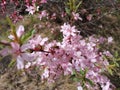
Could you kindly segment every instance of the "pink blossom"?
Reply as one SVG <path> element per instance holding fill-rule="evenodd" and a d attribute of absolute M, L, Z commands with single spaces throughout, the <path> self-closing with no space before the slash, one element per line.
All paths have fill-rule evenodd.
<path fill-rule="evenodd" d="M 32 0 L 32 3 L 34 3 L 38 0 Z"/>
<path fill-rule="evenodd" d="M 35 6 L 27 6 L 26 12 L 27 10 L 29 13 L 30 14 L 34 15 L 32 14 L 34 14 L 36 10 Z"/>
<path fill-rule="evenodd" d="M 62 12 L 61 15 L 62 18 L 66 16 L 66 13 L 64 12 Z"/>
<path fill-rule="evenodd" d="M 90 14 L 86 17 L 88 21 L 91 21 L 93 16 L 93 15 Z"/>
<path fill-rule="evenodd" d="M 0 51 L 0 55 L 4 56 L 3 57 L 8 55 L 12 53 L 11 52 L 7 46 L 6 48 L 5 48 L 1 50 Z"/>
<path fill-rule="evenodd" d="M 44 69 L 44 72 L 41 77 L 43 79 L 45 79 L 49 77 L 49 74 L 50 72 L 47 67 Z"/>
<path fill-rule="evenodd" d="M 24 34 L 24 26 L 22 25 L 20 25 L 17 30 L 16 33 L 19 38 Z"/>
<path fill-rule="evenodd" d="M 56 19 L 56 13 L 53 13 L 51 17 L 51 19 Z"/>
<path fill-rule="evenodd" d="M 25 69 L 28 69 L 31 65 L 31 63 L 29 62 L 25 65 Z"/>
<path fill-rule="evenodd" d="M 21 56 L 18 56 L 17 59 L 17 69 L 24 69 L 24 61 Z"/>
<path fill-rule="evenodd" d="M 17 42 L 13 42 L 12 40 L 11 45 L 12 49 L 11 49 L 13 56 L 16 58 L 17 62 L 17 67 L 18 69 L 22 69 L 26 68 L 27 69 L 32 65 L 40 68 L 38 69 L 42 72 L 41 77 L 42 80 L 53 81 L 57 79 L 62 75 L 72 75 L 74 69 L 76 72 L 80 72 L 81 68 L 83 71 L 87 69 L 87 71 L 85 77 L 93 81 L 94 85 L 94 87 L 92 87 L 87 81 L 85 84 L 86 87 L 91 90 L 98 90 L 98 83 L 102 89 L 105 90 L 113 90 L 109 87 L 112 85 L 107 77 L 102 74 L 101 74 L 104 70 L 108 70 L 106 68 L 109 63 L 107 60 L 104 60 L 103 56 L 106 55 L 110 56 L 108 51 L 103 52 L 99 52 L 99 48 L 96 46 L 99 46 L 99 39 L 98 39 L 93 36 L 87 38 L 83 38 L 79 33 L 80 33 L 75 27 L 65 23 L 65 24 L 61 26 L 61 30 L 60 30 L 63 34 L 63 38 L 61 42 L 54 40 L 50 42 L 48 42 L 48 38 L 44 38 L 39 35 L 35 35 L 25 43 L 23 44 L 22 45 Z M 24 31 L 23 26 L 20 26 L 18 30 L 18 35 L 16 30 L 16 33 L 19 38 L 20 38 Z M 77 90 L 83 90 L 83 88 L 80 84 L 77 88 L 79 89 Z M 22 34 L 21 32 L 22 30 Z"/>
<path fill-rule="evenodd" d="M 106 85 L 102 85 L 102 90 L 113 90 L 109 88 L 110 86 L 110 82 L 106 82 Z"/>
<path fill-rule="evenodd" d="M 39 16 L 40 20 L 43 18 L 48 16 L 48 12 L 47 14 L 46 10 L 44 10 L 40 12 Z"/>
<path fill-rule="evenodd" d="M 15 11 L 10 15 L 10 18 L 13 22 L 14 23 L 18 22 L 19 20 L 23 19 L 23 16 L 19 15 L 19 12 Z"/>
<path fill-rule="evenodd" d="M 64 25 L 60 27 L 62 28 L 61 31 L 62 32 L 64 36 L 67 36 L 65 37 L 72 35 L 73 36 L 77 35 L 75 33 L 78 31 L 76 30 L 74 25 L 72 28 L 69 24 L 64 23 Z"/>
<path fill-rule="evenodd" d="M 104 51 L 103 54 L 109 57 L 113 57 L 112 54 L 108 51 Z"/>
<path fill-rule="evenodd" d="M 81 20 L 82 22 L 82 19 L 79 15 L 79 13 L 72 12 L 72 14 L 75 20 Z"/>
<path fill-rule="evenodd" d="M 108 43 L 112 43 L 113 39 L 112 37 L 108 37 Z"/>
<path fill-rule="evenodd" d="M 41 0 L 41 3 L 47 3 L 47 0 Z"/>
<path fill-rule="evenodd" d="M 72 64 L 70 63 L 64 63 L 61 65 L 64 70 L 64 75 L 68 75 L 73 73 Z"/>
<path fill-rule="evenodd" d="M 92 50 L 91 51 L 93 50 L 95 45 L 97 44 L 91 42 L 86 44 L 88 45 L 87 46 L 88 50 Z"/>
<path fill-rule="evenodd" d="M 24 33 L 24 26 L 23 25 L 19 25 L 18 29 L 16 30 L 16 34 L 19 39 Z M 9 39 L 14 40 L 15 39 L 15 35 L 14 37 L 11 33 L 8 37 Z"/>
<path fill-rule="evenodd" d="M 30 62 L 34 60 L 36 56 L 35 53 L 27 53 L 23 51 L 26 50 L 30 48 L 31 47 L 26 48 L 25 46 L 25 50 L 22 45 L 21 47 L 18 43 L 11 42 L 12 52 L 13 55 L 15 55 L 13 56 L 17 58 L 17 68 L 19 69 L 23 69 L 25 64 L 23 63 L 28 62 Z M 22 47 L 22 49 L 20 48 Z"/>
<path fill-rule="evenodd" d="M 30 44 L 32 48 L 34 48 L 39 45 L 43 45 L 41 46 L 45 45 L 45 44 L 48 40 L 48 38 L 42 38 L 40 35 L 36 35 L 35 37 L 30 40 L 29 39 L 29 44 Z"/>
<path fill-rule="evenodd" d="M 8 38 L 12 40 L 16 39 L 15 38 L 13 35 L 9 35 Z"/>
<path fill-rule="evenodd" d="M 78 86 L 77 89 L 78 90 L 83 90 L 82 86 Z"/>

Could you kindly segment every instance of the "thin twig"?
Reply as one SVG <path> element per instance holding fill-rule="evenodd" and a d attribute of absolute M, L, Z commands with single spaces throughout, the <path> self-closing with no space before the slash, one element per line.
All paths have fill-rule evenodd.
<path fill-rule="evenodd" d="M 1 45 L 10 46 L 10 43 L 2 41 L 0 41 L 0 43 Z"/>

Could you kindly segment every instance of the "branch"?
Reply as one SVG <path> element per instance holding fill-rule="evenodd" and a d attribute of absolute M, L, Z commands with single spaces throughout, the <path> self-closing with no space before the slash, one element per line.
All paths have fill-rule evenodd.
<path fill-rule="evenodd" d="M 10 43 L 5 41 L 0 41 L 0 43 L 1 45 L 10 46 Z"/>

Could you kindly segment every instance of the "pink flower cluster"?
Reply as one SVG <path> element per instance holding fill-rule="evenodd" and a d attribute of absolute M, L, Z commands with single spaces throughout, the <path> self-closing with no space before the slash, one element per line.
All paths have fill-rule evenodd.
<path fill-rule="evenodd" d="M 0 3 L 0 8 L 1 6 L 0 11 L 0 12 L 4 13 L 7 9 L 7 5 L 14 4 L 14 8 L 18 7 L 16 6 L 26 7 L 26 10 L 28 13 L 33 15 L 36 11 L 39 11 L 39 6 L 45 3 L 47 3 L 47 0 L 21 0 L 23 1 L 19 0 L 8 0 L 10 1 L 5 0 L 1 0 Z M 10 16 L 10 17 L 13 21 L 15 23 L 20 19 L 21 19 L 22 16 L 18 13 L 21 11 L 18 10 L 14 11 L 14 9 L 11 13 L 13 14 L 11 15 Z"/>
<path fill-rule="evenodd" d="M 14 24 L 15 23 L 18 22 L 18 21 L 23 19 L 23 16 L 19 15 L 19 12 L 15 12 L 17 11 L 13 12 L 10 16 L 10 18 Z"/>
<path fill-rule="evenodd" d="M 106 70 L 107 65 L 109 65 L 108 61 L 103 59 L 103 52 L 99 52 L 99 50 L 97 47 L 99 44 L 100 40 L 93 37 L 92 36 L 88 38 L 84 39 L 80 36 L 80 32 L 74 27 L 76 26 L 71 27 L 70 25 L 65 23 L 62 27 L 61 25 L 61 30 L 60 30 L 63 34 L 63 38 L 62 42 L 53 41 L 51 42 L 48 41 L 48 38 L 43 38 L 39 35 L 37 35 L 32 38 L 26 43 L 22 45 L 16 42 L 11 42 L 12 50 L 12 54 L 16 57 L 17 61 L 17 68 L 20 69 L 29 69 L 29 68 L 34 66 L 39 67 L 40 71 L 42 71 L 41 78 L 43 80 L 53 81 L 58 78 L 59 78 L 60 75 L 72 75 L 74 70 L 78 72 L 82 69 L 83 70 L 88 70 L 86 76 L 86 77 L 94 82 L 95 86 L 93 88 L 90 84 L 86 83 L 87 88 L 89 88 L 89 90 L 98 90 L 100 84 L 102 90 L 113 90 L 110 88 L 112 84 L 111 84 L 109 79 L 105 76 L 100 74 Z M 17 31 L 16 33 L 19 39 L 23 34 L 24 32 L 24 27 L 22 26 L 20 26 Z M 14 39 L 14 36 L 12 36 L 12 39 Z"/>
<path fill-rule="evenodd" d="M 47 3 L 47 0 L 32 0 L 32 4 L 29 0 L 25 0 L 27 9 L 25 10 L 29 12 L 29 14 L 33 14 L 32 15 L 37 11 L 39 10 L 39 6 L 44 3 Z"/>
<path fill-rule="evenodd" d="M 6 8 L 6 0 L 1 0 L 0 4 L 2 12 L 4 13 L 4 12 Z"/>
<path fill-rule="evenodd" d="M 12 54 L 14 59 L 16 57 L 17 67 L 20 70 L 25 69 L 29 70 L 29 68 L 34 67 L 38 67 L 41 72 L 42 72 L 41 77 L 42 81 L 46 80 L 50 82 L 54 82 L 54 80 L 59 78 L 62 75 L 73 75 L 74 71 L 79 72 L 81 71 L 79 70 L 87 70 L 85 77 L 93 81 L 94 85 L 95 86 L 91 86 L 87 81 L 84 85 L 91 90 L 99 90 L 99 86 L 103 90 L 114 90 L 110 87 L 113 86 L 110 82 L 110 81 L 106 76 L 101 74 L 101 73 L 105 71 L 109 63 L 106 59 L 102 58 L 105 56 L 109 57 L 113 57 L 112 56 L 109 51 L 106 51 L 100 52 L 98 47 L 100 43 L 104 43 L 104 38 L 97 39 L 92 36 L 88 37 L 89 38 L 84 38 L 80 35 L 80 31 L 79 31 L 74 27 L 76 26 L 71 26 L 70 24 L 64 23 L 61 27 L 60 33 L 61 31 L 63 35 L 63 38 L 61 42 L 53 41 L 49 42 L 48 38 L 44 38 L 39 35 L 35 35 L 29 39 L 25 43 L 21 43 L 21 39 L 23 38 L 25 33 L 24 26 L 20 25 L 17 30 L 7 37 L 11 40 L 10 44 L 11 48 L 10 50 L 8 47 L 0 51 L 0 54 L 4 55 L 11 54 Z M 47 3 L 47 0 L 23 0 L 25 4 L 26 10 L 29 14 L 33 14 L 32 15 L 38 11 L 39 11 L 39 6 L 44 3 Z M 50 16 L 47 12 L 46 10 L 43 10 L 39 12 L 39 19 L 42 20 L 42 18 L 52 19 L 56 19 L 56 13 L 54 13 Z M 13 19 L 14 17 L 14 22 L 16 22 L 23 17 L 18 15 L 20 13 L 15 11 L 11 16 L 10 18 Z M 73 19 L 76 20 L 81 20 L 82 22 L 82 19 L 79 14 L 79 13 L 72 12 Z M 2 11 L 4 11 L 7 4 L 7 0 L 1 0 L 0 4 L 2 7 Z M 11 3 L 15 3 L 16 7 L 19 3 L 19 0 L 10 0 Z M 109 37 L 107 41 L 109 43 L 113 42 L 113 37 Z M 78 90 L 83 90 L 81 83 L 80 83 L 78 87 Z M 92 18 L 90 14 L 87 18 L 89 22 Z M 63 12 L 61 17 L 67 16 L 66 15 L 66 13 Z"/>

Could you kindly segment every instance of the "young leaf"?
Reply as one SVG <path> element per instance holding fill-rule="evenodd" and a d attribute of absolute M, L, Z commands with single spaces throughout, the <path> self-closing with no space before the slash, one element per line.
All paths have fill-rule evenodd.
<path fill-rule="evenodd" d="M 84 75 L 85 74 L 84 70 L 80 69 L 80 74 Z"/>
<path fill-rule="evenodd" d="M 11 67 L 15 65 L 16 61 L 14 60 L 13 60 L 9 63 L 8 67 Z"/>
<path fill-rule="evenodd" d="M 115 53 L 115 57 L 118 57 L 119 55 L 117 50 Z"/>
<path fill-rule="evenodd" d="M 35 30 L 30 30 L 30 31 L 23 35 L 20 39 L 21 43 L 24 43 L 25 42 L 32 37 L 35 32 Z"/>
<path fill-rule="evenodd" d="M 65 10 L 68 15 L 70 15 L 70 8 L 69 10 L 66 6 Z"/>
<path fill-rule="evenodd" d="M 82 1 L 80 1 L 76 7 L 75 11 L 76 13 L 78 9 L 82 3 Z"/>
<path fill-rule="evenodd" d="M 6 19 L 10 26 L 13 31 L 15 31 L 15 26 L 12 22 L 8 16 L 7 15 Z"/>
<path fill-rule="evenodd" d="M 94 86 L 94 84 L 90 79 L 86 78 L 85 77 L 85 81 L 90 82 L 88 83 L 92 86 Z"/>

